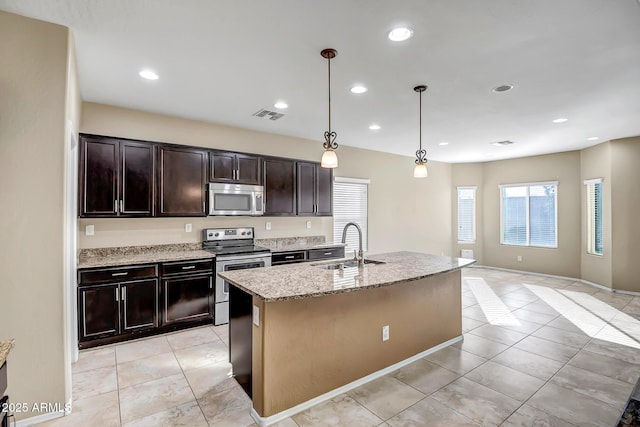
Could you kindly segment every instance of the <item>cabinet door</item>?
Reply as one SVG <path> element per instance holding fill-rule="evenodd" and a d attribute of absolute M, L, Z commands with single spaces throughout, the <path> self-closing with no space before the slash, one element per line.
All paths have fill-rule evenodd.
<path fill-rule="evenodd" d="M 81 146 L 79 186 L 80 202 L 80 216 L 84 217 L 91 216 L 116 216 L 118 211 L 118 199 L 119 199 L 117 178 L 118 174 L 118 154 L 119 141 L 111 139 L 81 138 Z"/>
<path fill-rule="evenodd" d="M 197 320 L 205 318 L 211 318 L 210 309 L 210 301 L 213 275 L 185 276 L 178 278 L 163 279 L 163 324 L 170 324 L 178 322 Z"/>
<path fill-rule="evenodd" d="M 121 202 L 120 211 L 120 215 L 139 216 L 153 216 L 154 164 L 154 145 L 127 141 L 122 141 L 120 145 L 121 172 L 120 177 L 120 198 Z"/>
<path fill-rule="evenodd" d="M 297 203 L 297 214 L 300 215 L 310 216 L 315 215 L 316 205 L 315 196 L 316 182 L 316 167 L 315 163 L 297 162 L 297 183 L 296 187 Z"/>
<path fill-rule="evenodd" d="M 233 182 L 235 179 L 235 170 L 236 168 L 235 153 L 216 152 L 212 152 L 209 154 L 210 164 L 210 181 L 215 182 Z"/>
<path fill-rule="evenodd" d="M 316 164 L 316 215 L 323 216 L 330 216 L 333 214 L 332 209 L 333 169 L 321 167 L 319 164 Z"/>
<path fill-rule="evenodd" d="M 105 285 L 99 285 L 82 287 L 78 288 L 78 300 L 79 341 L 112 336 L 119 334 L 120 330 L 119 287 L 117 284 L 109 284 Z"/>
<path fill-rule="evenodd" d="M 261 165 L 262 161 L 260 157 L 241 154 L 237 154 L 236 159 L 237 159 L 236 166 L 236 182 L 251 185 L 261 185 Z"/>
<path fill-rule="evenodd" d="M 170 147 L 159 147 L 159 157 L 158 178 L 159 185 L 158 198 L 158 216 L 205 216 L 206 184 L 206 152 L 201 150 Z"/>
<path fill-rule="evenodd" d="M 129 332 L 139 330 L 145 330 L 158 327 L 158 279 L 151 279 L 142 281 L 123 283 L 121 285 L 122 317 L 122 332 Z"/>
<path fill-rule="evenodd" d="M 280 159 L 264 159 L 264 166 L 265 208 L 265 215 L 295 216 L 296 212 L 295 175 L 295 162 L 290 160 Z"/>

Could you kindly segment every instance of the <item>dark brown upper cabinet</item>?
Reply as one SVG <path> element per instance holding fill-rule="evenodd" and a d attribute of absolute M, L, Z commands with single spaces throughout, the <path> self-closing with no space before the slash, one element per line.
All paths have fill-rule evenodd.
<path fill-rule="evenodd" d="M 264 177 L 265 201 L 265 210 L 264 214 L 267 216 L 296 216 L 296 163 L 294 160 L 274 158 L 264 158 Z"/>
<path fill-rule="evenodd" d="M 206 183 L 207 151 L 186 147 L 180 147 L 161 145 L 158 149 L 158 165 L 157 169 L 158 179 L 158 189 L 157 216 L 206 216 Z"/>
<path fill-rule="evenodd" d="M 333 176 L 332 169 L 322 168 L 318 163 L 306 162 L 297 162 L 297 183 L 296 187 L 297 199 L 297 215 L 302 216 L 332 216 L 332 180 Z"/>
<path fill-rule="evenodd" d="M 79 186 L 80 217 L 106 217 L 125 216 L 132 217 L 137 216 L 146 217 L 153 216 L 154 210 L 154 157 L 155 144 L 143 142 L 138 142 L 94 136 L 82 135 L 81 140 Z"/>
<path fill-rule="evenodd" d="M 262 181 L 261 167 L 262 161 L 261 157 L 245 154 L 230 152 L 211 151 L 209 154 L 210 170 L 209 179 L 211 182 L 234 183 L 253 185 L 260 185 Z"/>

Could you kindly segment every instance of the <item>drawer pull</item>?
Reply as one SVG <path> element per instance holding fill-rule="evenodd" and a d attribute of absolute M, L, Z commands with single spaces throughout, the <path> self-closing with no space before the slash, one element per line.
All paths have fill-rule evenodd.
<path fill-rule="evenodd" d="M 331 255 L 334 253 L 332 252 L 325 252 L 324 255 Z"/>
<path fill-rule="evenodd" d="M 189 270 L 194 269 L 197 267 L 195 266 L 191 265 L 193 266 L 183 266 L 182 269 L 185 270 Z"/>
<path fill-rule="evenodd" d="M 289 255 L 291 256 L 286 256 L 283 258 L 288 259 L 293 259 L 296 257 L 293 255 Z"/>
<path fill-rule="evenodd" d="M 128 272 L 122 272 L 118 273 L 112 273 L 112 277 L 124 276 L 128 275 Z"/>

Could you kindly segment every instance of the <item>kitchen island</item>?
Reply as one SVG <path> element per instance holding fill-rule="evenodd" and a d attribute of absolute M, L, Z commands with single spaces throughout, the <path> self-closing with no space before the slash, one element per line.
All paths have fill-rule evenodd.
<path fill-rule="evenodd" d="M 268 425 L 422 357 L 429 353 L 461 339 L 461 268 L 473 264 L 473 260 L 407 252 L 397 252 L 372 256 L 368 260 L 380 263 L 338 268 L 337 262 L 307 263 L 218 273 L 230 284 L 230 352 L 235 377 L 252 398 L 253 406 L 252 415 L 260 425 Z M 388 339 L 383 340 L 383 328 L 388 328 Z"/>

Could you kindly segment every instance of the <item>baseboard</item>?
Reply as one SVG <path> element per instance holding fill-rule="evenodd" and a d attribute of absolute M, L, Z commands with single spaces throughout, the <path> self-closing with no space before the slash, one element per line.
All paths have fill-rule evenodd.
<path fill-rule="evenodd" d="M 572 277 L 555 275 L 542 273 L 519 270 L 498 267 L 475 264 L 466 268 L 480 268 L 496 270 L 530 275 L 546 277 L 573 281 L 588 285 L 596 288 L 614 293 L 618 293 L 623 294 L 634 296 L 640 296 L 640 292 L 621 290 L 615 289 L 582 279 Z"/>
<path fill-rule="evenodd" d="M 347 384 L 304 402 L 286 410 L 267 417 L 262 417 L 256 412 L 254 408 L 251 408 L 251 416 L 259 427 L 265 427 L 283 420 L 312 407 L 369 382 L 379 378 L 442 349 L 463 340 L 463 335 L 454 338 L 406 359 Z"/>

